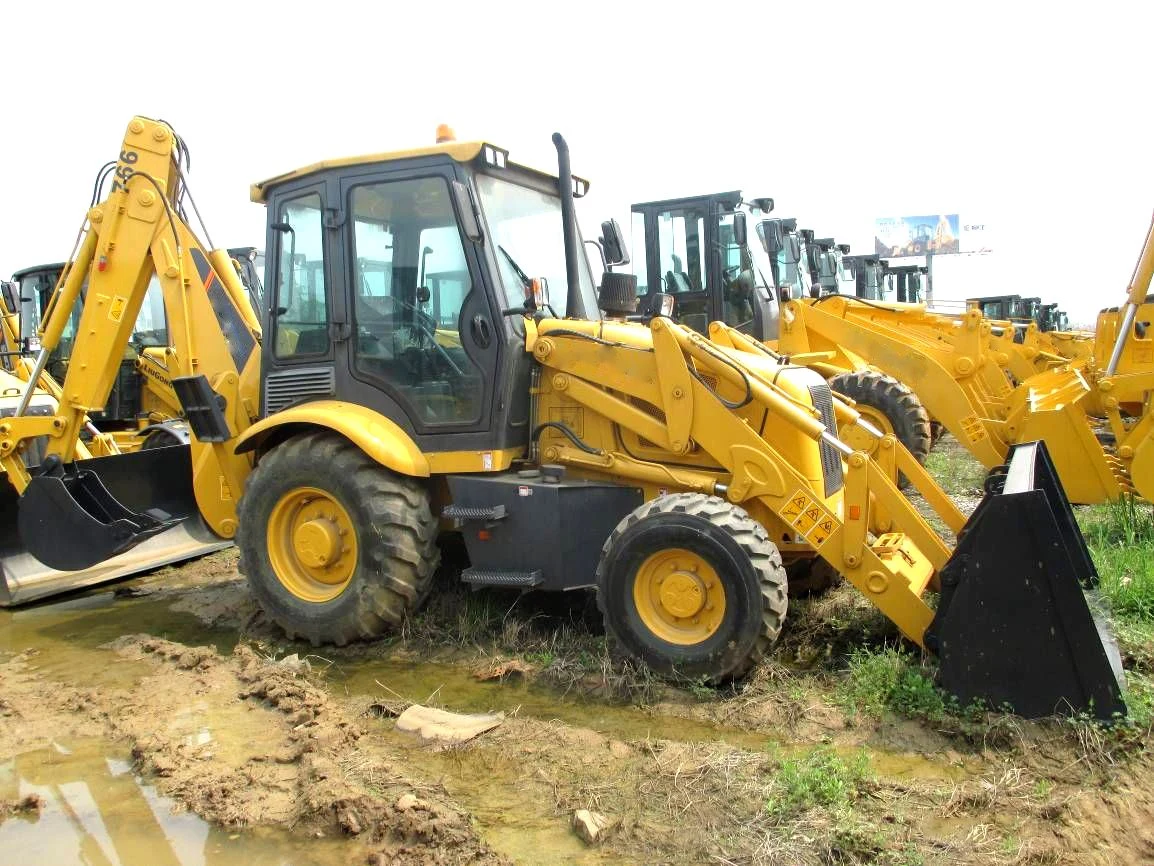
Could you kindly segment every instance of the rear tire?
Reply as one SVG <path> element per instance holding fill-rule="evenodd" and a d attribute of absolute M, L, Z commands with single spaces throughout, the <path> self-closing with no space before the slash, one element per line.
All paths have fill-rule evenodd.
<path fill-rule="evenodd" d="M 263 610 L 292 638 L 305 638 L 315 645 L 330 643 L 342 646 L 352 641 L 376 638 L 405 619 L 427 597 L 440 556 L 436 543 L 438 523 L 431 511 L 428 492 L 420 483 L 388 471 L 347 440 L 333 433 L 319 432 L 293 437 L 266 454 L 251 474 L 238 508 L 240 566 Z M 326 554 L 332 562 L 319 562 Z"/>
<path fill-rule="evenodd" d="M 882 432 L 892 433 L 911 453 L 920 465 L 924 463 L 931 446 L 931 423 L 928 413 L 917 396 L 905 385 L 892 377 L 873 370 L 860 370 L 835 376 L 827 382 L 831 389 L 850 398 L 863 407 L 868 420 L 879 421 L 883 417 Z M 902 488 L 909 484 L 904 475 L 898 480 Z"/>
<path fill-rule="evenodd" d="M 716 497 L 690 493 L 662 495 L 639 507 L 620 522 L 604 546 L 597 574 L 597 598 L 611 645 L 659 672 L 720 681 L 741 677 L 769 651 L 780 634 L 788 606 L 786 575 L 779 552 L 763 527 L 740 508 Z"/>

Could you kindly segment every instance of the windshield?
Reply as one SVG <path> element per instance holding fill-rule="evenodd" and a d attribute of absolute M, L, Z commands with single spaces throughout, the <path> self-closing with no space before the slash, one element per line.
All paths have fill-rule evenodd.
<path fill-rule="evenodd" d="M 477 174 L 476 182 L 507 299 L 512 305 L 526 297 L 524 282 L 517 270 L 530 278 L 544 278 L 547 284 L 552 309 L 559 316 L 566 317 L 568 288 L 560 200 L 557 196 L 543 193 L 484 174 Z M 586 317 L 599 318 L 597 299 L 587 261 L 579 251 L 578 258 L 580 290 Z"/>

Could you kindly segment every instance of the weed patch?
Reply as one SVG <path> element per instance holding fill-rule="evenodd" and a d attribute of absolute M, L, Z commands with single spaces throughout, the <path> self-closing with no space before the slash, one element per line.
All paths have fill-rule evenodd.
<path fill-rule="evenodd" d="M 815 807 L 837 812 L 846 808 L 859 796 L 859 786 L 870 778 L 868 756 L 862 751 L 847 759 L 828 746 L 820 746 L 799 757 L 776 757 L 774 778 L 766 797 L 766 810 L 774 819 L 783 820 Z"/>
<path fill-rule="evenodd" d="M 1100 590 L 1109 602 L 1114 615 L 1122 620 L 1138 623 L 1148 623 L 1154 619 L 1154 508 L 1129 496 L 1116 501 L 1085 509 L 1080 513 L 1080 521 L 1101 579 Z"/>
<path fill-rule="evenodd" d="M 839 687 L 837 697 L 839 705 L 851 717 L 861 714 L 877 717 L 887 710 L 909 717 L 935 721 L 940 720 L 948 710 L 947 697 L 934 685 L 932 673 L 909 654 L 891 647 L 879 650 L 857 649 L 850 655 L 848 675 Z"/>

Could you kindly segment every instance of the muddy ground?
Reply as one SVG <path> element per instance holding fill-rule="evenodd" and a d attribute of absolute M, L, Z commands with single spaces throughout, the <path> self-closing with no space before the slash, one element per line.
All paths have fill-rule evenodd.
<path fill-rule="evenodd" d="M 894 630 L 848 587 L 792 606 L 788 629 L 773 657 L 740 686 L 720 690 L 693 683 L 669 685 L 610 659 L 583 602 L 462 591 L 447 576 L 428 609 L 395 638 L 368 646 L 318 651 L 289 641 L 261 617 L 236 570 L 235 551 L 227 551 L 74 599 L 0 617 L 0 863 L 54 862 L 187 863 L 872 863 L 1154 863 L 1154 773 L 1142 729 L 1107 730 L 1079 721 L 1028 722 L 1011 716 L 937 708 L 923 696 L 877 705 L 851 653 L 864 645 L 880 659 L 900 645 Z M 465 744 L 442 748 L 396 730 L 395 716 L 412 702 L 462 712 L 503 712 L 501 725 Z M 118 821 L 113 790 L 142 792 L 163 831 L 150 843 L 131 822 Z M 38 858 L 57 800 L 75 814 L 76 852 Z M 571 825 L 578 808 L 604 814 L 610 827 L 595 845 L 580 840 Z M 202 822 L 192 848 L 165 825 L 169 812 Z M 96 754 L 83 773 L 74 756 Z"/>

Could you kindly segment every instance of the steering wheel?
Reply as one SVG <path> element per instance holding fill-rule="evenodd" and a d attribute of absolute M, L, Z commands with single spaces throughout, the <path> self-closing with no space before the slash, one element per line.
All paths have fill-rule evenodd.
<path fill-rule="evenodd" d="M 409 303 L 398 297 L 392 297 L 393 304 L 411 312 L 415 317 L 414 321 L 409 325 L 413 340 L 419 348 L 426 344 L 431 346 L 439 357 L 459 376 L 464 376 L 464 372 L 444 347 L 439 344 L 436 339 L 436 322 L 433 317 L 417 306 Z"/>

